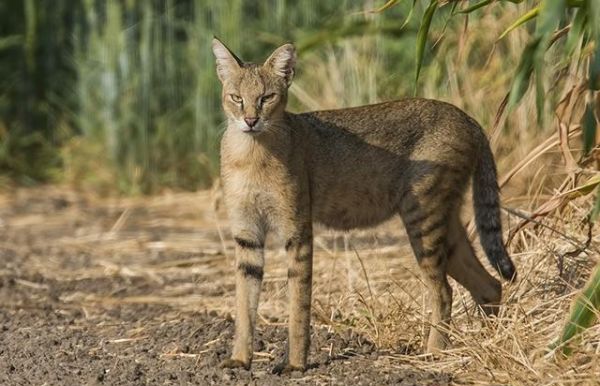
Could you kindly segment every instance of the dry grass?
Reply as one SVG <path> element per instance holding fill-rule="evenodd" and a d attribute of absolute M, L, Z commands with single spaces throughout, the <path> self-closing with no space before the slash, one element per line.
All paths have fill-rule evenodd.
<path fill-rule="evenodd" d="M 485 320 L 477 311 L 465 290 L 453 283 L 455 290 L 452 331 L 453 348 L 434 358 L 418 354 L 427 329 L 426 294 L 399 221 L 393 220 L 374 230 L 338 234 L 320 229 L 316 235 L 313 314 L 313 323 L 343 334 L 359 334 L 377 344 L 381 354 L 372 361 L 378 366 L 441 371 L 453 374 L 455 384 L 565 385 L 570 384 L 596 384 L 600 373 L 600 326 L 587 330 L 575 355 L 568 359 L 556 358 L 546 352 L 549 344 L 558 337 L 572 300 L 598 258 L 599 239 L 595 238 L 584 252 L 571 256 L 570 252 L 586 242 L 588 228 L 579 226 L 591 203 L 584 198 L 568 204 L 561 214 L 543 219 L 544 226 L 526 228 L 518 232 L 509 248 L 521 275 L 515 284 L 505 285 L 504 306 L 498 318 Z M 27 256 L 26 270 L 40 272 L 49 280 L 68 281 L 113 282 L 119 280 L 140 280 L 152 284 L 132 294 L 108 293 L 91 287 L 61 295 L 60 301 L 68 307 L 80 307 L 86 312 L 97 312 L 98 307 L 127 303 L 167 305 L 181 311 L 208 309 L 233 314 L 233 247 L 223 212 L 213 212 L 211 192 L 171 194 L 150 198 L 100 200 L 60 190 L 45 189 L 41 191 L 19 191 L 0 200 L 2 213 L 20 205 L 26 210 L 3 216 L 3 224 L 14 232 L 35 235 L 26 245 L 19 239 L 2 241 L 2 246 Z M 272 239 L 268 244 L 266 273 L 259 313 L 263 327 L 286 324 L 286 267 L 281 245 Z M 17 283 L 35 294 L 43 284 L 24 278 Z M 68 203 L 65 209 L 53 211 L 44 207 L 62 200 Z M 49 252 L 39 255 L 27 252 L 49 244 Z M 507 218 L 507 224 L 514 224 L 513 218 Z"/>
<path fill-rule="evenodd" d="M 315 308 L 316 321 L 334 327 L 345 328 L 349 326 L 368 336 L 382 348 L 396 352 L 388 357 L 392 363 L 411 363 L 420 368 L 446 371 L 456 375 L 456 383 L 529 385 L 534 384 L 597 384 L 600 373 L 600 330 L 598 326 L 587 332 L 580 353 L 567 360 L 555 358 L 547 352 L 548 345 L 559 336 L 572 299 L 587 277 L 598 257 L 597 242 L 585 253 L 572 257 L 567 255 L 574 249 L 572 240 L 565 240 L 549 229 L 522 230 L 511 251 L 521 276 L 517 283 L 505 286 L 505 306 L 497 319 L 485 320 L 477 313 L 466 291 L 455 285 L 454 318 L 451 333 L 455 347 L 434 359 L 415 355 L 411 348 L 420 344 L 427 328 L 425 288 L 415 273 L 419 271 L 412 262 L 410 252 L 405 248 L 391 249 L 379 247 L 362 250 L 357 256 L 352 256 L 352 252 L 342 251 L 341 255 L 351 260 L 349 273 L 345 268 L 333 269 L 335 258 L 323 249 L 318 251 Z M 586 232 L 575 228 L 586 208 L 573 205 L 562 217 L 546 220 L 559 232 L 572 236 L 583 245 Z M 349 275 L 355 277 L 350 288 L 344 278 Z M 331 288 L 327 283 L 339 283 L 338 288 Z M 358 255 L 368 268 L 363 270 Z M 391 225 L 382 229 L 399 228 Z M 408 354 L 397 354 L 406 349 Z"/>

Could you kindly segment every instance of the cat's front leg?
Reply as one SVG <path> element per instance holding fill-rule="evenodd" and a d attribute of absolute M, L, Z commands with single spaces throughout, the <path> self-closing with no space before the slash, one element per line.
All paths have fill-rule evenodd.
<path fill-rule="evenodd" d="M 252 232 L 245 229 L 234 231 L 234 237 L 236 244 L 236 312 L 234 346 L 231 358 L 222 362 L 222 367 L 233 368 L 242 367 L 250 370 L 253 351 L 253 339 L 259 298 L 264 270 L 264 236 L 258 232 Z"/>
<path fill-rule="evenodd" d="M 285 248 L 288 262 L 289 321 L 288 330 L 288 344 L 286 358 L 274 368 L 273 372 L 279 374 L 297 370 L 304 371 L 307 365 L 307 360 L 310 343 L 310 320 L 312 285 L 312 261 L 313 255 L 312 224 L 309 222 L 302 225 L 295 235 L 287 240 Z"/>

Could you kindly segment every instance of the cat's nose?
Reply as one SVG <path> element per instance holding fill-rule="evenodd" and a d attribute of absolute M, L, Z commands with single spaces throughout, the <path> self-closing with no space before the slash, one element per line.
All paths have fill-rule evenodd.
<path fill-rule="evenodd" d="M 244 118 L 244 120 L 248 126 L 252 128 L 253 127 L 255 126 L 259 119 L 260 118 Z"/>

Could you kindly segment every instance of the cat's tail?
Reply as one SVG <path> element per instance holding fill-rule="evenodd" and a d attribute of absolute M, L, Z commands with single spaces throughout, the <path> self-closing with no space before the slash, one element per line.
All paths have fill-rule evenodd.
<path fill-rule="evenodd" d="M 474 173 L 473 180 L 473 197 L 475 212 L 475 218 L 481 244 L 491 264 L 500 274 L 505 280 L 516 280 L 516 269 L 504 246 L 502 235 L 502 226 L 500 214 L 499 188 L 497 182 L 497 176 L 496 167 L 490 147 L 487 139 L 484 134 L 481 142 L 479 161 Z"/>

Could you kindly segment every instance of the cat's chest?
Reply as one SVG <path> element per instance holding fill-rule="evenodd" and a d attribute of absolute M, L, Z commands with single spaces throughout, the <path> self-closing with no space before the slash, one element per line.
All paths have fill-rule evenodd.
<path fill-rule="evenodd" d="M 290 176 L 290 174 L 284 166 L 271 162 L 264 161 L 251 163 L 239 163 L 235 165 L 223 165 L 222 173 L 225 193 L 231 200 L 249 206 L 254 206 L 259 210 L 269 212 L 279 206 L 283 205 L 293 199 L 295 182 Z"/>
<path fill-rule="evenodd" d="M 225 192 L 226 205 L 231 212 L 239 214 L 251 214 L 243 221 L 255 221 L 266 226 L 270 230 L 284 235 L 290 233 L 294 229 L 293 225 L 299 199 L 298 179 L 291 178 L 289 173 L 284 169 L 270 165 L 257 170 L 256 166 L 239 168 L 223 171 L 223 185 Z"/>
<path fill-rule="evenodd" d="M 246 199 L 252 196 L 269 197 L 277 194 L 277 186 L 286 182 L 284 175 L 281 171 L 263 166 L 251 165 L 244 165 L 234 168 L 223 168 L 222 173 L 224 181 L 224 185 L 227 195 L 235 196 L 241 199 Z"/>

